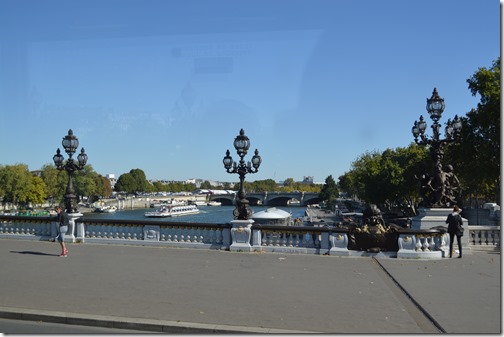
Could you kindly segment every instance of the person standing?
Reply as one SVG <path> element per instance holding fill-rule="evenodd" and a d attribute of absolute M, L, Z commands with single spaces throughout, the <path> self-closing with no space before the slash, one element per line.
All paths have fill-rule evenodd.
<path fill-rule="evenodd" d="M 456 235 L 459 249 L 459 254 L 458 258 L 462 258 L 462 249 L 461 238 L 463 235 L 463 222 L 462 218 L 460 214 L 461 211 L 457 205 L 454 205 L 452 213 L 447 216 L 446 222 L 448 225 L 448 231 L 450 239 L 449 250 L 449 257 L 452 258 L 454 238 Z"/>
<path fill-rule="evenodd" d="M 63 211 L 61 207 L 59 206 L 58 206 L 54 209 L 57 213 L 58 233 L 56 238 L 60 244 L 62 249 L 61 257 L 66 257 L 68 253 L 68 251 L 66 248 L 64 240 L 66 232 L 68 231 L 69 221 L 69 217 L 67 212 Z"/>

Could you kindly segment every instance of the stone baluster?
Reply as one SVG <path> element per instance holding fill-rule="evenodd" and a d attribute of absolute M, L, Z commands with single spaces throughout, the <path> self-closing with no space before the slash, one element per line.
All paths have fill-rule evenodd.
<path fill-rule="evenodd" d="M 228 228 L 220 228 L 218 232 L 218 243 L 222 244 L 222 248 L 224 249 L 228 249 L 231 243 L 231 238 L 230 229 Z"/>
<path fill-rule="evenodd" d="M 422 250 L 426 252 L 428 252 L 432 250 L 434 250 L 430 243 L 431 237 L 429 236 L 424 236 L 423 239 L 423 245 Z"/>

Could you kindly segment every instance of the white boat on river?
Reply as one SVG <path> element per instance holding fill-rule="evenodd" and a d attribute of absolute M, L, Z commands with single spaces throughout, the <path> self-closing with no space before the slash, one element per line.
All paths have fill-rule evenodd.
<path fill-rule="evenodd" d="M 179 206 L 163 206 L 159 208 L 155 211 L 146 212 L 144 213 L 145 217 L 169 217 L 185 215 L 194 214 L 201 212 L 195 205 L 181 205 Z"/>
<path fill-rule="evenodd" d="M 97 207 L 95 208 L 95 212 L 98 213 L 112 213 L 117 211 L 117 207 L 116 206 L 112 206 L 104 205 L 105 206 Z"/>

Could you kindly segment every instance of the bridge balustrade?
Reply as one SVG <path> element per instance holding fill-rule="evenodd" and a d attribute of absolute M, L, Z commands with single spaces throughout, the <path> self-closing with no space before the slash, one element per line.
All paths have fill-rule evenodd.
<path fill-rule="evenodd" d="M 493 250 L 500 250 L 500 226 L 468 226 L 469 236 L 469 240 L 471 247 L 476 249 Z"/>
<path fill-rule="evenodd" d="M 30 237 L 42 240 L 47 239 L 51 237 L 52 221 L 50 218 L 46 217 L 18 216 L 12 216 L 0 216 L 0 236 L 7 237 Z"/>
<path fill-rule="evenodd" d="M 151 221 L 99 220 L 77 219 L 75 228 L 68 229 L 77 233 L 68 233 L 67 240 L 72 242 L 93 243 L 156 245 L 192 248 L 228 250 L 232 244 L 231 224 L 216 224 L 194 223 Z M 365 256 L 371 253 L 348 249 L 348 230 L 341 228 L 302 226 L 279 226 L 254 224 L 251 228 L 253 233 L 250 242 L 252 251 L 313 254 L 343 256 Z M 448 256 L 449 235 L 437 229 L 425 230 L 413 230 L 405 229 L 400 231 L 398 240 L 399 250 L 395 252 L 386 252 L 389 256 L 401 258 L 439 258 Z M 56 235 L 56 223 L 49 217 L 15 216 L 0 215 L 0 238 L 28 239 L 32 240 L 53 241 Z M 500 250 L 500 226 L 469 226 L 469 238 L 472 249 L 476 248 Z"/>

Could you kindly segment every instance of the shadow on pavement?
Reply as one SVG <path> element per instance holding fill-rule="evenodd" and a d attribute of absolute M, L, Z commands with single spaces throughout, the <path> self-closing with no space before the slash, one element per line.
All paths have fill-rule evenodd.
<path fill-rule="evenodd" d="M 10 253 L 25 254 L 35 255 L 48 256 L 59 256 L 59 254 L 51 254 L 39 252 L 33 251 L 10 251 Z"/>

